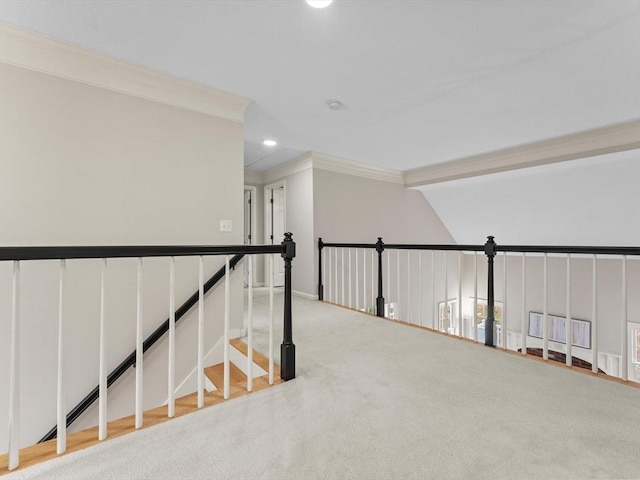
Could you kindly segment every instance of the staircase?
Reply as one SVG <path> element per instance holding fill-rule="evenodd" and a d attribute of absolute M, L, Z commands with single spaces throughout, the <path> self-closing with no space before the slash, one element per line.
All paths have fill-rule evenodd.
<path fill-rule="evenodd" d="M 280 366 L 273 364 L 273 384 L 269 385 L 269 358 L 253 349 L 253 369 L 259 376 L 253 378 L 252 392 L 247 392 L 247 376 L 244 370 L 247 364 L 248 345 L 239 339 L 233 339 L 228 343 L 238 353 L 231 356 L 230 369 L 230 380 L 229 399 L 243 396 L 284 382 L 280 377 Z M 49 460 L 59 456 L 56 452 L 56 439 L 20 449 L 20 468 L 22 468 Z M 223 397 L 224 373 L 224 363 L 204 368 L 205 375 L 215 388 L 204 393 L 204 407 L 209 407 L 220 404 L 225 401 Z M 98 426 L 67 435 L 67 453 L 80 450 L 101 443 L 98 439 Z M 112 439 L 135 431 L 135 414 L 108 423 L 108 439 Z M 195 392 L 179 398 L 175 401 L 175 418 L 197 411 L 198 394 Z M 143 429 L 172 419 L 167 416 L 167 406 L 163 405 L 147 411 L 143 415 Z M 0 457 L 0 476 L 9 473 L 8 466 L 8 455 L 3 453 Z M 263 371 L 268 373 L 260 375 Z"/>

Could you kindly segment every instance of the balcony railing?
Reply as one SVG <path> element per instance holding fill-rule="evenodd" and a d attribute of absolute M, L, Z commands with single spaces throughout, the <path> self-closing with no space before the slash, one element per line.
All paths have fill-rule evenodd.
<path fill-rule="evenodd" d="M 485 243 L 476 245 L 386 244 L 379 237 L 375 243 L 338 243 L 319 240 L 318 295 L 321 300 L 480 342 L 486 345 L 541 356 L 546 360 L 562 359 L 567 366 L 588 366 L 593 373 L 602 372 L 625 381 L 640 381 L 640 299 L 637 294 L 640 278 L 640 247 L 499 245 L 489 236 Z M 636 321 L 629 316 L 631 302 Z M 487 258 L 479 263 L 479 253 Z M 496 263 L 501 273 L 494 271 Z"/>

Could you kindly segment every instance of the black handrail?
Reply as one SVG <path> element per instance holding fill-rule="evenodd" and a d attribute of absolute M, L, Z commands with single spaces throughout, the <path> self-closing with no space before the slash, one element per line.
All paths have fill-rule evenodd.
<path fill-rule="evenodd" d="M 99 398 L 99 384 L 66 415 L 66 424 L 67 428 Z M 130 367 L 135 366 L 137 350 L 133 350 L 107 377 L 107 389 L 125 373 Z M 143 341 L 143 353 L 145 353 L 170 329 L 170 319 L 168 318 Z M 199 301 L 199 291 L 195 291 L 175 312 L 175 321 L 177 326 L 179 320 Z M 203 287 L 205 295 L 210 290 L 225 276 L 226 266 L 222 266 L 204 285 Z M 54 426 L 47 434 L 40 439 L 38 444 L 56 438 L 57 434 L 57 426 Z M 234 269 L 238 263 L 246 254 L 237 254 L 229 260 L 230 269 Z"/>
<path fill-rule="evenodd" d="M 389 244 L 385 243 L 384 245 L 385 249 L 399 249 L 422 250 L 431 250 L 476 251 L 484 251 L 484 245 L 475 245 L 423 244 Z M 361 243 L 334 243 L 322 242 L 322 247 L 349 248 L 376 249 L 378 245 L 375 243 L 371 244 Z"/>
<path fill-rule="evenodd" d="M 495 243 L 493 236 L 487 236 L 487 242 L 483 245 L 431 244 L 385 244 L 380 236 L 375 244 L 359 243 L 332 243 L 324 242 L 322 238 L 318 238 L 318 257 L 319 263 L 318 294 L 319 300 L 323 300 L 322 265 L 322 251 L 324 247 L 375 249 L 378 254 L 378 296 L 376 300 L 376 315 L 384 317 L 383 277 L 382 268 L 383 268 L 382 255 L 385 249 L 408 250 L 475 251 L 485 252 L 488 264 L 487 301 L 487 313 L 485 332 L 485 345 L 493 347 L 494 343 L 493 335 L 494 315 L 494 291 L 493 264 L 495 256 L 498 252 L 539 253 L 571 254 L 586 255 L 640 255 L 640 247 L 622 246 L 556 246 L 534 245 L 510 245 L 502 246 Z"/>
<path fill-rule="evenodd" d="M 626 246 L 560 246 L 538 245 L 496 245 L 496 252 L 541 253 L 572 254 L 597 255 L 640 255 L 640 247 Z M 384 243 L 385 249 L 418 250 L 472 251 L 485 251 L 485 245 L 438 244 L 390 244 Z M 376 249 L 376 244 L 358 243 L 334 243 L 324 242 L 319 238 L 319 248 L 325 247 L 348 248 Z"/>
<path fill-rule="evenodd" d="M 283 253 L 283 245 L 223 245 L 219 246 L 203 245 L 194 245 L 192 246 L 32 246 L 28 247 L 16 246 L 0 247 L 0 261 L 17 260 L 85 259 L 116 258 L 152 257 L 224 255 Z"/>

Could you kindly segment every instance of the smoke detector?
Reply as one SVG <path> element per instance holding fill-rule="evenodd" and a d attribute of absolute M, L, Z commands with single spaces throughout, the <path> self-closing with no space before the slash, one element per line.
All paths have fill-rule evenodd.
<path fill-rule="evenodd" d="M 340 110 L 344 108 L 344 104 L 338 100 L 334 99 L 331 99 L 326 102 L 330 109 L 333 110 Z"/>

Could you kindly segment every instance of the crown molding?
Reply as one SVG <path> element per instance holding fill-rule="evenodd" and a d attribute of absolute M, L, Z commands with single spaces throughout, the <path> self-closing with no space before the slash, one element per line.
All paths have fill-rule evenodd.
<path fill-rule="evenodd" d="M 306 152 L 301 155 L 282 164 L 276 166 L 264 172 L 264 183 L 269 184 L 283 179 L 288 176 L 292 175 L 299 172 L 313 168 L 312 159 L 312 152 Z"/>
<path fill-rule="evenodd" d="M 404 185 L 405 182 L 404 173 L 398 170 L 368 164 L 315 152 L 312 153 L 313 163 L 313 168 L 323 170 L 350 175 L 381 181 Z"/>
<path fill-rule="evenodd" d="M 405 177 L 407 188 L 482 175 L 554 163 L 640 148 L 640 119 L 627 122 L 515 147 L 407 171 Z"/>
<path fill-rule="evenodd" d="M 283 164 L 274 167 L 268 170 L 264 174 L 264 183 L 271 183 L 282 179 L 290 175 L 309 169 L 323 170 L 328 171 L 381 181 L 404 185 L 404 174 L 400 171 L 383 167 L 376 166 L 315 152 L 305 152 L 305 153 Z"/>
<path fill-rule="evenodd" d="M 243 123 L 245 109 L 252 100 L 219 90 L 144 67 L 123 61 L 39 34 L 18 28 L 4 23 L 0 23 L 0 62 L 64 78 L 192 111 L 233 121 Z"/>
<path fill-rule="evenodd" d="M 262 185 L 265 183 L 264 176 L 263 172 L 257 172 L 251 171 L 244 169 L 244 185 Z"/>

